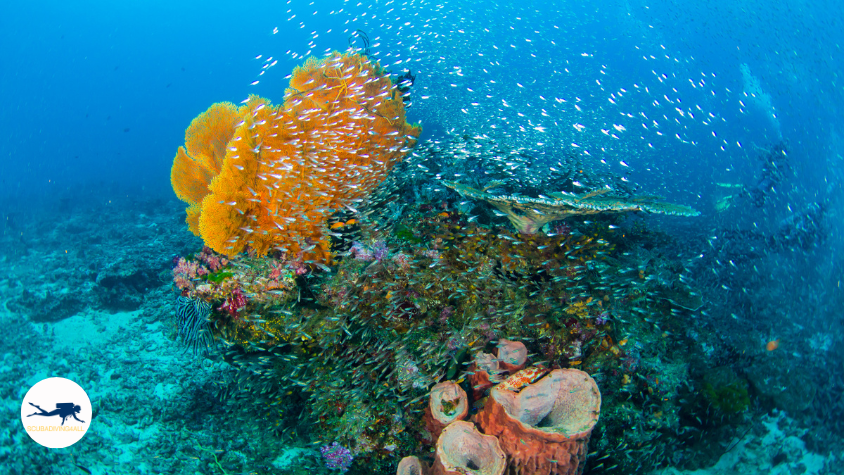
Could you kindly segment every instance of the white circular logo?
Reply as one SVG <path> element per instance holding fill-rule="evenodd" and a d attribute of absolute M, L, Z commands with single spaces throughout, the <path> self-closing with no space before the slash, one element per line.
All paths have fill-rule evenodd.
<path fill-rule="evenodd" d="M 92 409 L 89 397 L 83 389 L 73 381 L 63 378 L 55 377 L 45 379 L 32 386 L 25 396 L 21 406 L 21 420 L 26 431 L 33 440 L 43 446 L 50 448 L 64 448 L 72 445 L 80 440 L 88 430 L 92 415 Z"/>

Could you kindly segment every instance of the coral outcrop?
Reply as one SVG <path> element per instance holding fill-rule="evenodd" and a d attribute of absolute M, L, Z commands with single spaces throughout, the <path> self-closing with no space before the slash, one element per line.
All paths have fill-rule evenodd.
<path fill-rule="evenodd" d="M 386 176 L 394 164 L 408 153 L 422 129 L 406 123 L 402 96 L 381 66 L 362 55 L 335 53 L 323 59 L 310 58 L 294 71 L 282 106 L 253 95 L 237 111 L 230 103 L 216 104 L 193 121 L 186 135 L 186 148 L 179 148 L 170 178 L 178 197 L 188 203 L 188 225 L 214 251 L 232 256 L 247 249 L 260 256 L 273 249 L 300 259 L 319 263 L 329 260 L 326 218 L 335 211 L 353 206 L 368 195 Z"/>
<path fill-rule="evenodd" d="M 456 421 L 446 427 L 437 441 L 436 458 L 433 468 L 434 475 L 463 475 L 467 474 L 478 475 L 499 475 L 503 474 L 507 465 L 507 458 L 497 437 L 480 433 L 472 422 Z"/>
<path fill-rule="evenodd" d="M 499 387 L 493 388 L 489 399 L 482 411 L 477 416 L 477 424 L 485 434 L 498 437 L 508 458 L 507 473 L 511 475 L 574 475 L 582 472 L 590 434 L 600 414 L 601 397 L 596 383 L 587 373 L 574 369 L 557 369 L 517 392 Z"/>

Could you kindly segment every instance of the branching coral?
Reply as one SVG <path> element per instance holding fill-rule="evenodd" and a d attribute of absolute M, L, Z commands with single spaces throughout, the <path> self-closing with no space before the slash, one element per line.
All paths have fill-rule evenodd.
<path fill-rule="evenodd" d="M 230 104 L 217 104 L 194 121 L 187 135 L 187 153 L 181 148 L 175 160 L 171 179 L 178 196 L 189 204 L 188 221 L 191 227 L 215 251 L 231 256 L 248 249 L 261 256 L 274 248 L 300 260 L 326 261 L 328 257 L 327 217 L 336 210 L 353 205 L 367 196 L 386 176 L 394 164 L 401 160 L 415 142 L 421 128 L 406 123 L 401 96 L 384 71 L 361 55 L 335 53 L 322 60 L 311 58 L 301 67 L 295 69 L 282 106 L 275 106 L 265 99 L 253 95 L 237 112 L 236 130 L 230 132 L 234 110 Z M 224 159 L 220 160 L 220 143 L 228 136 Z M 202 196 L 204 182 L 208 192 Z"/>
<path fill-rule="evenodd" d="M 503 196 L 493 195 L 484 190 L 479 190 L 464 184 L 447 181 L 442 181 L 446 186 L 453 189 L 464 196 L 485 201 L 504 213 L 521 234 L 535 234 L 544 224 L 571 216 L 616 212 L 644 211 L 644 212 L 684 216 L 695 216 L 700 213 L 689 207 L 668 203 L 648 198 L 627 198 L 612 196 L 605 196 L 607 189 L 580 195 L 563 193 L 551 193 L 551 197 L 545 196 L 534 198 L 511 195 Z"/>

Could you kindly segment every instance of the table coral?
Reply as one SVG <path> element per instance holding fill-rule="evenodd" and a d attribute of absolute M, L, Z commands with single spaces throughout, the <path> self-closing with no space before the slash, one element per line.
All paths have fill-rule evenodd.
<path fill-rule="evenodd" d="M 443 180 L 443 184 L 457 192 L 462 196 L 485 201 L 506 215 L 513 225 L 521 233 L 527 235 L 535 234 L 547 223 L 577 215 L 589 215 L 602 213 L 639 211 L 680 216 L 696 216 L 701 214 L 690 207 L 660 201 L 647 197 L 632 197 L 604 196 L 610 189 L 603 189 L 580 195 L 568 193 L 552 193 L 548 196 L 533 198 L 516 195 L 495 196 L 485 190 L 476 189 L 464 184 Z"/>

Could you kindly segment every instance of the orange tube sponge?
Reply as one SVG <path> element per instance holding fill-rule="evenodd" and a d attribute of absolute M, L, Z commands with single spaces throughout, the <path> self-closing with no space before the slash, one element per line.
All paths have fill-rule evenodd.
<path fill-rule="evenodd" d="M 171 169 L 171 183 L 178 198 L 188 203 L 187 222 L 191 231 L 199 235 L 198 218 L 202 201 L 209 193 L 208 186 L 214 177 L 219 174 L 226 154 L 226 145 L 233 136 L 240 118 L 237 107 L 233 103 L 224 102 L 214 104 L 192 121 L 185 134 L 185 146 L 179 148 Z"/>
<path fill-rule="evenodd" d="M 477 416 L 477 423 L 484 433 L 498 437 L 509 459 L 507 471 L 508 475 L 574 475 L 582 472 L 590 434 L 599 417 L 601 398 L 596 382 L 586 373 L 575 369 L 557 369 L 518 392 L 498 387 L 492 389 L 491 395 L 484 408 Z"/>
<path fill-rule="evenodd" d="M 444 428 L 453 421 L 465 419 L 468 413 L 468 398 L 466 393 L 458 384 L 453 381 L 446 381 L 437 384 L 431 389 L 429 400 L 429 405 L 426 409 L 423 417 L 427 430 L 430 435 L 429 441 L 432 442 L 437 439 Z"/>
<path fill-rule="evenodd" d="M 304 66 L 295 69 L 282 106 L 275 106 L 265 99 L 253 95 L 238 111 L 240 117 L 236 129 L 226 147 L 226 154 L 219 172 L 210 182 L 209 193 L 202 200 L 198 221 L 198 230 L 206 245 L 218 252 L 231 256 L 248 248 L 260 256 L 273 249 L 286 252 L 293 260 L 327 261 L 329 242 L 325 222 L 328 215 L 344 207 L 351 207 L 371 193 L 416 141 L 421 129 L 406 123 L 401 96 L 381 67 L 360 55 L 334 53 L 321 61 L 310 57 Z"/>
<path fill-rule="evenodd" d="M 461 474 L 484 475 L 502 475 L 506 467 L 506 456 L 499 441 L 495 436 L 481 434 L 471 422 L 463 421 L 455 421 L 445 428 L 437 441 L 436 458 L 433 467 L 433 474 L 438 475 L 456 475 Z"/>

